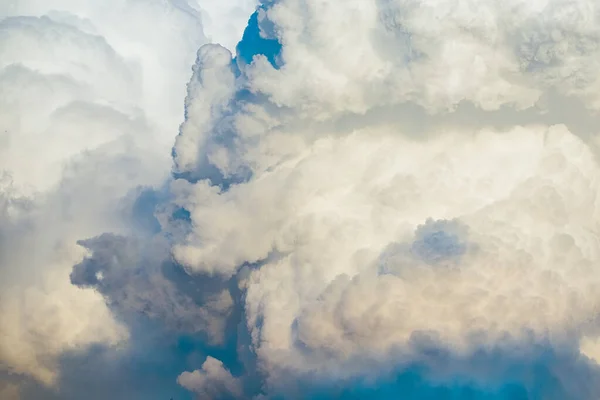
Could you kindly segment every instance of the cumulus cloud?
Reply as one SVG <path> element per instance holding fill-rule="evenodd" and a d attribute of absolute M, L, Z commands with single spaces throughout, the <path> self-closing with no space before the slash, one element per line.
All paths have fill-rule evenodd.
<path fill-rule="evenodd" d="M 281 43 L 277 56 L 257 50 L 251 62 L 230 63 L 221 48 L 207 46 L 200 51 L 187 99 L 189 113 L 175 145 L 176 180 L 170 184 L 176 205 L 188 210 L 191 226 L 173 245 L 172 256 L 190 272 L 237 279 L 244 293 L 245 316 L 253 348 L 266 381 L 266 393 L 285 389 L 291 375 L 343 380 L 418 363 L 440 373 L 439 360 L 429 362 L 419 338 L 455 359 L 470 359 L 481 352 L 502 356 L 537 343 L 553 349 L 576 349 L 583 340 L 582 351 L 593 357 L 596 311 L 600 305 L 594 270 L 599 248 L 596 242 L 598 178 L 596 131 L 569 119 L 548 121 L 549 104 L 579 104 L 588 119 L 596 119 L 595 75 L 592 71 L 599 37 L 597 5 L 588 1 L 558 1 L 533 3 L 372 1 L 327 2 L 286 0 L 266 2 L 256 15 L 262 37 Z M 535 363 L 540 354 L 524 351 L 523 363 Z M 593 398 L 597 394 L 567 390 L 569 397 Z"/>
<path fill-rule="evenodd" d="M 74 285 L 84 288 L 94 288 L 104 295 L 113 310 L 118 310 L 122 313 L 133 312 L 141 312 L 153 319 L 158 320 L 172 330 L 195 334 L 204 333 L 209 342 L 222 344 L 225 338 L 225 328 L 233 307 L 233 300 L 227 287 L 213 282 L 206 282 L 203 287 L 195 282 L 195 291 L 187 290 L 186 286 L 189 282 L 189 277 L 178 272 L 168 259 L 168 249 L 163 242 L 153 241 L 143 247 L 139 240 L 107 234 L 94 238 L 78 242 L 92 253 L 80 263 L 74 266 L 69 279 Z"/>
<path fill-rule="evenodd" d="M 198 7 L 201 13 L 203 26 L 209 42 L 213 43 L 217 43 L 229 49 L 233 50 L 239 41 L 250 16 L 260 1 L 258 0 L 229 0 L 225 2 L 218 2 L 210 0 L 195 0 L 189 5 Z"/>
<path fill-rule="evenodd" d="M 210 399 L 219 398 L 226 396 L 233 398 L 241 398 L 243 394 L 241 384 L 224 366 L 222 362 L 212 357 L 208 357 L 200 370 L 196 370 L 192 372 L 184 372 L 178 378 L 178 383 L 189 390 L 197 394 L 199 399 Z"/>
<path fill-rule="evenodd" d="M 137 196 L 137 186 L 160 186 L 169 173 L 172 141 L 185 112 L 183 100 L 197 49 L 210 38 L 231 44 L 228 34 L 241 35 L 245 22 L 229 21 L 226 29 L 214 23 L 206 36 L 202 22 L 209 17 L 201 3 L 180 1 L 114 1 L 106 2 L 59 0 L 49 1 L 20 0 L 0 3 L 0 200 L 0 372 L 21 378 L 2 387 L 1 397 L 17 396 L 14 385 L 32 387 L 29 378 L 56 389 L 68 383 L 61 373 L 61 366 L 67 354 L 84 352 L 91 346 L 114 346 L 126 344 L 130 329 L 119 309 L 106 298 L 124 296 L 137 289 L 123 309 L 140 312 L 149 307 L 151 316 L 195 332 L 200 330 L 222 342 L 224 329 L 221 314 L 227 314 L 232 301 L 227 290 L 204 296 L 209 305 L 198 305 L 176 291 L 174 284 L 155 273 L 161 260 L 137 282 L 114 284 L 113 292 L 85 289 L 72 284 L 69 278 L 72 268 L 83 260 L 87 253 L 77 240 L 99 235 L 106 231 L 129 234 L 147 230 L 134 214 L 138 204 L 130 204 L 127 196 Z M 217 9 L 220 19 L 231 13 L 248 16 L 255 6 L 251 1 L 231 5 L 224 3 Z M 52 398 L 56 393 L 33 394 L 29 389 L 21 392 L 25 398 Z M 215 322 L 207 329 L 202 323 L 209 319 Z M 183 316 L 170 313 L 173 304 Z M 152 290 L 162 294 L 153 299 Z M 116 274 L 106 271 L 109 280 Z"/>
<path fill-rule="evenodd" d="M 266 13 L 265 19 L 275 26 L 271 29 L 284 45 L 282 56 L 286 66 L 277 72 L 264 63 L 258 63 L 252 68 L 253 86 L 269 93 L 277 104 L 302 108 L 316 117 L 348 111 L 363 112 L 375 106 L 413 101 L 432 110 L 441 110 L 453 107 L 462 100 L 470 100 L 484 109 L 495 109 L 504 104 L 513 104 L 518 107 L 531 107 L 543 89 L 553 86 L 565 94 L 585 96 L 593 109 L 597 103 L 588 89 L 597 81 L 592 71 L 598 37 L 597 24 L 597 5 L 591 1 L 560 1 L 525 3 L 517 0 L 501 3 L 487 1 L 470 4 L 454 1 L 435 2 L 391 1 L 357 1 L 347 1 L 335 7 L 316 1 L 295 1 L 275 2 Z M 272 85 L 283 78 L 288 84 Z M 339 14 L 347 15 L 347 19 L 335 18 Z M 307 31 L 319 33 L 303 35 Z"/>
<path fill-rule="evenodd" d="M 117 2 L 114 11 L 64 2 L 64 10 L 85 10 L 70 14 L 43 11 L 46 16 L 23 12 L 2 21 L 5 55 L 21 60 L 4 67 L 6 87 L 32 81 L 51 101 L 30 102 L 25 91 L 12 89 L 18 101 L 6 101 L 19 112 L 7 113 L 3 120 L 26 133 L 18 142 L 5 133 L 12 154 L 29 154 L 44 134 L 57 137 L 58 157 L 43 157 L 26 168 L 18 156 L 5 167 L 18 185 L 6 190 L 7 232 L 43 232 L 55 225 L 57 232 L 40 236 L 51 249 L 34 260 L 48 264 L 57 238 L 88 251 L 73 258 L 61 291 L 92 295 L 104 331 L 82 322 L 81 343 L 72 338 L 42 353 L 32 339 L 18 339 L 33 347 L 31 359 L 3 356 L 11 370 L 45 379 L 42 369 L 73 345 L 114 344 L 135 330 L 139 313 L 168 330 L 202 339 L 208 346 L 179 369 L 177 383 L 201 398 L 391 398 L 402 392 L 406 398 L 595 399 L 600 395 L 597 261 L 600 257 L 597 144 L 599 7 L 591 0 L 481 2 L 389 0 L 265 0 L 251 17 L 252 2 L 231 2 L 231 8 L 192 2 Z M 167 179 L 169 130 L 177 127 L 179 106 L 185 119 L 172 146 L 173 175 Z M 92 137 L 67 152 L 59 140 L 76 143 L 78 127 L 86 127 Z M 57 50 L 20 53 L 18 49 L 34 44 L 43 48 L 57 34 Z M 216 31 L 205 34 L 220 43 L 204 44 L 200 23 Z M 227 27 L 240 19 L 249 22 L 243 34 Z M 25 330 L 51 338 L 37 321 Z M 178 26 L 165 38 L 151 27 Z M 48 193 L 40 199 L 26 191 L 26 185 Z M 0 245 L 15 249 L 26 244 L 8 239 Z M 5 256 L 14 265 L 24 256 L 21 251 Z M 97 80 L 109 67 L 115 71 L 110 80 Z M 130 191 L 137 184 L 154 185 L 152 190 Z M 187 63 L 194 63 L 185 94 Z M 119 23 L 125 14 L 138 24 Z M 18 308 L 8 303 L 6 315 Z"/>

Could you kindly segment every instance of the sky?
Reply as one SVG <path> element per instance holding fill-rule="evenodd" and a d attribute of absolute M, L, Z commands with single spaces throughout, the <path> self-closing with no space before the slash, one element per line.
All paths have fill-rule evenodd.
<path fill-rule="evenodd" d="M 10 400 L 144 399 L 277 400 L 287 399 L 588 400 L 600 399 L 600 139 L 600 4 L 593 0 L 434 0 L 8 0 L 0 3 L 0 398 Z"/>

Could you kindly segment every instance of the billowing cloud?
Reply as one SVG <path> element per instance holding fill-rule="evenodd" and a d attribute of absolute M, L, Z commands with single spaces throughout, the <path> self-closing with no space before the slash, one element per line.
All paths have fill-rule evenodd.
<path fill-rule="evenodd" d="M 233 307 L 233 300 L 227 287 L 222 285 L 206 283 L 204 287 L 196 287 L 194 291 L 186 290 L 187 275 L 178 273 L 168 260 L 168 249 L 165 244 L 152 240 L 144 247 L 135 239 L 105 234 L 95 238 L 79 242 L 80 245 L 91 251 L 91 255 L 73 268 L 70 278 L 73 284 L 80 287 L 92 287 L 105 296 L 111 307 L 123 313 L 130 312 L 142 312 L 152 318 L 160 320 L 169 328 L 181 332 L 188 332 L 193 334 L 204 333 L 209 342 L 220 344 L 224 341 L 226 324 Z"/>
<path fill-rule="evenodd" d="M 4 66 L 2 80 L 17 100 L 7 99 L 5 141 L 12 154 L 41 154 L 39 137 L 56 137 L 36 163 L 16 155 L 4 168 L 16 183 L 6 186 L 6 230 L 0 246 L 16 250 L 1 259 L 7 265 L 31 265 L 41 280 L 33 283 L 7 267 L 10 285 L 24 284 L 9 295 L 0 318 L 31 316 L 26 324 L 13 323 L 13 342 L 28 346 L 29 358 L 6 350 L 0 354 L 8 370 L 50 384 L 58 379 L 47 370 L 73 371 L 60 357 L 93 344 L 102 349 L 124 343 L 130 357 L 170 366 L 164 375 L 198 398 L 377 398 L 596 399 L 600 394 L 599 339 L 600 280 L 596 271 L 600 253 L 598 139 L 598 48 L 600 28 L 598 4 L 588 0 L 481 2 L 390 0 L 264 0 L 252 16 L 252 2 L 206 5 L 201 2 L 115 2 L 114 9 L 63 2 L 65 12 L 38 11 L 36 2 L 23 2 L 23 10 L 2 21 L 3 52 L 16 60 Z M 67 296 L 56 312 L 79 321 L 82 329 L 59 335 L 69 323 L 63 318 L 44 319 L 36 303 Z M 104 358 L 93 365 L 122 365 L 127 359 L 99 349 Z M 26 253 L 29 236 L 44 244 L 39 255 Z M 29 83 L 49 101 L 30 100 L 24 88 Z M 181 339 L 201 341 L 179 359 Z M 60 295 L 25 295 L 50 286 Z M 163 359 L 152 359 L 145 346 L 156 348 Z M 240 21 L 248 24 L 243 33 L 230 27 Z M 64 280 L 46 284 L 54 272 Z M 68 383 L 62 393 L 77 398 Z M 90 360 L 92 354 L 79 351 L 76 356 Z M 74 371 L 71 381 L 87 379 Z M 40 51 L 20 52 L 34 44 Z"/>
<path fill-rule="evenodd" d="M 241 398 L 243 394 L 240 382 L 225 369 L 222 362 L 214 358 L 209 356 L 203 364 L 201 369 L 190 372 L 184 372 L 179 376 L 178 381 L 182 386 L 196 393 L 200 399 L 212 399 L 227 396 L 235 398 Z"/>
<path fill-rule="evenodd" d="M 170 185 L 177 206 L 189 211 L 190 228 L 173 243 L 172 256 L 191 273 L 237 280 L 242 288 L 246 323 L 264 380 L 263 395 L 287 394 L 292 381 L 316 379 L 347 385 L 352 379 L 405 370 L 417 365 L 429 370 L 428 379 L 461 377 L 495 391 L 510 374 L 508 367 L 481 381 L 473 366 L 482 354 L 494 355 L 499 365 L 539 363 L 538 346 L 572 353 L 573 360 L 593 368 L 577 354 L 581 351 L 593 358 L 600 300 L 595 270 L 598 254 L 598 170 L 595 131 L 571 119 L 551 119 L 547 112 L 558 104 L 576 104 L 589 119 L 597 121 L 596 74 L 592 73 L 599 38 L 597 4 L 586 1 L 556 1 L 535 3 L 371 1 L 327 2 L 283 0 L 266 3 L 256 16 L 263 39 L 277 40 L 281 46 L 274 58 L 268 45 L 256 51 L 252 62 L 238 60 L 233 66 L 219 46 L 202 47 L 188 92 L 187 117 L 175 146 L 176 178 Z M 562 382 L 555 391 L 569 398 L 595 398 L 597 389 L 574 389 Z M 524 375 L 510 376 L 532 397 L 537 389 Z M 428 354 L 431 349 L 445 353 L 455 371 Z M 569 373 L 554 371 L 555 379 L 570 380 Z"/>
<path fill-rule="evenodd" d="M 210 296 L 209 305 L 198 304 L 174 290 L 174 283 L 148 272 L 135 283 L 115 284 L 113 298 L 137 290 L 122 309 L 104 300 L 113 294 L 101 289 L 89 290 L 73 284 L 69 279 L 73 266 L 83 262 L 87 250 L 76 242 L 109 231 L 128 235 L 149 228 L 139 217 L 144 200 L 137 199 L 139 186 L 160 186 L 169 175 L 173 137 L 185 113 L 183 100 L 197 49 L 207 41 L 207 35 L 231 45 L 227 35 L 240 35 L 254 3 L 220 4 L 219 15 L 245 15 L 245 20 L 223 29 L 214 24 L 211 32 L 203 30 L 203 20 L 209 17 L 202 4 L 173 1 L 122 1 L 20 0 L 0 3 L 0 199 L 0 397 L 16 398 L 19 391 L 24 398 L 81 398 L 81 393 L 70 392 L 68 377 L 63 374 L 67 357 L 98 347 L 128 346 L 131 328 L 122 312 L 141 312 L 151 304 L 151 317 L 182 325 L 190 332 L 202 332 L 223 342 L 224 319 L 233 301 L 225 289 Z M 34 395 L 44 386 L 53 387 L 52 392 Z M 171 315 L 170 305 L 177 306 L 182 316 Z M 209 329 L 201 324 L 208 319 L 215 320 Z M 124 275 L 106 272 L 107 278 Z M 151 290 L 161 293 L 152 299 Z M 88 249 L 97 256 L 96 248 Z M 159 268 L 160 260 L 152 264 Z"/>

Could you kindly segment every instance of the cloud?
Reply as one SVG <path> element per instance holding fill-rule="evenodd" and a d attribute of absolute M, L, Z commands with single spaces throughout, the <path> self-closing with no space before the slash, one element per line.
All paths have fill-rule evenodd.
<path fill-rule="evenodd" d="M 192 372 L 184 372 L 178 378 L 178 383 L 189 390 L 197 394 L 199 399 L 207 399 L 220 398 L 224 396 L 235 398 L 240 398 L 243 392 L 240 382 L 225 369 L 222 362 L 212 357 L 208 357 L 202 366 L 202 370 L 196 370 Z"/>
<path fill-rule="evenodd" d="M 228 287 L 218 282 L 206 282 L 202 288 L 199 281 L 191 282 L 189 278 L 168 261 L 168 247 L 157 241 L 152 241 L 143 247 L 139 240 L 107 234 L 95 238 L 78 242 L 91 252 L 90 256 L 74 266 L 70 276 L 71 283 L 82 288 L 93 288 L 105 296 L 113 311 L 141 313 L 159 321 L 173 331 L 194 334 L 204 333 L 211 344 L 222 344 L 225 340 L 225 329 L 234 305 Z M 196 290 L 192 291 L 186 288 L 190 283 L 194 284 Z"/>
<path fill-rule="evenodd" d="M 176 179 L 170 186 L 176 206 L 189 211 L 190 229 L 174 242 L 173 257 L 191 273 L 239 280 L 243 293 L 246 323 L 265 383 L 262 394 L 292 393 L 293 382 L 308 376 L 348 384 L 353 378 L 421 365 L 434 376 L 442 374 L 439 362 L 429 360 L 420 343 L 446 354 L 458 371 L 460 360 L 474 360 L 480 353 L 493 354 L 501 365 L 514 352 L 536 345 L 573 352 L 573 363 L 592 369 L 577 357 L 579 343 L 597 335 L 596 312 L 599 302 L 593 264 L 600 249 L 596 243 L 597 151 L 594 127 L 583 128 L 568 118 L 548 122 L 548 104 L 582 104 L 583 113 L 593 119 L 597 101 L 590 90 L 597 78 L 586 67 L 594 64 L 597 37 L 595 5 L 588 1 L 535 3 L 485 3 L 385 1 L 330 3 L 286 0 L 265 3 L 255 16 L 262 37 L 282 44 L 275 57 L 269 43 L 252 50 L 252 61 L 235 59 L 233 64 L 215 47 L 201 49 L 186 101 L 188 113 L 175 146 Z M 562 382 L 555 391 L 567 398 L 595 398 L 597 388 L 582 393 Z M 538 393 L 525 372 L 512 377 L 530 397 Z M 542 353 L 524 351 L 520 363 L 533 366 L 540 362 Z M 509 375 L 508 368 L 484 384 L 498 389 Z M 477 375 L 476 369 L 465 364 L 465 376 Z M 568 381 L 568 372 L 552 373 Z"/>
<path fill-rule="evenodd" d="M 160 187 L 169 174 L 171 160 L 168 153 L 184 113 L 183 99 L 197 48 L 207 41 L 206 33 L 218 39 L 233 33 L 233 29 L 203 31 L 203 19 L 208 15 L 198 4 L 176 1 L 116 1 L 106 2 L 59 0 L 48 2 L 21 0 L 0 4 L 0 158 L 0 372 L 16 379 L 1 377 L 2 390 L 14 397 L 17 385 L 23 398 L 81 398 L 82 394 L 72 391 L 76 384 L 63 376 L 67 372 L 86 380 L 81 368 L 76 374 L 66 360 L 74 354 L 87 354 L 90 348 L 127 349 L 132 324 L 108 299 L 113 292 L 83 289 L 72 284 L 69 279 L 73 266 L 81 263 L 87 253 L 76 241 L 108 232 L 144 235 L 148 228 L 134 212 L 139 205 L 128 202 L 139 193 L 138 186 Z M 132 294 L 132 300 L 123 307 L 130 312 L 150 305 L 150 312 L 194 332 L 201 330 L 221 341 L 225 323 L 215 316 L 215 323 L 206 329 L 202 323 L 214 315 L 227 314 L 232 301 L 227 290 L 216 293 L 208 301 L 210 305 L 195 308 L 189 298 L 177 292 L 173 283 L 149 271 L 135 283 L 114 284 L 114 297 Z M 234 5 L 239 15 L 241 7 L 248 7 L 246 20 L 254 6 L 248 2 Z M 168 306 L 176 305 L 183 316 L 172 316 Z M 233 8 L 221 3 L 220 15 L 227 15 Z M 155 299 L 146 291 L 155 289 L 163 296 Z"/>
<path fill-rule="evenodd" d="M 127 334 L 123 327 L 114 320 L 101 298 L 94 293 L 79 290 L 62 279 L 76 261 L 83 259 L 83 252 L 75 246 L 68 243 L 52 240 L 53 233 L 46 224 L 53 222 L 35 202 L 15 194 L 9 180 L 0 198 L 2 203 L 0 237 L 2 277 L 0 303 L 0 330 L 3 339 L 0 343 L 0 359 L 2 367 L 13 373 L 31 375 L 48 385 L 57 379 L 57 358 L 65 350 L 88 344 L 103 342 L 114 344 L 125 338 Z M 62 227 L 58 224 L 53 227 L 60 231 Z M 35 252 L 30 249 L 35 243 Z"/>
<path fill-rule="evenodd" d="M 19 392 L 19 388 L 17 385 L 11 384 L 4 384 L 0 385 L 0 395 L 1 395 L 3 399 L 10 400 L 18 400 L 20 397 Z"/>
<path fill-rule="evenodd" d="M 72 286 L 63 279 L 65 265 L 48 263 L 47 268 L 55 270 L 45 276 L 43 281 L 35 286 L 4 288 L 2 298 L 2 340 L 0 351 L 3 363 L 13 373 L 30 375 L 46 384 L 53 384 L 58 377 L 58 358 L 64 351 L 92 344 L 103 343 L 114 345 L 127 338 L 127 331 L 114 320 L 102 300 L 93 292 L 86 292 Z M 67 267 L 74 259 L 66 258 Z"/>
<path fill-rule="evenodd" d="M 594 399 L 600 395 L 597 356 L 599 284 L 594 268 L 600 254 L 598 216 L 597 65 L 599 32 L 597 5 L 587 0 L 482 2 L 389 0 L 356 1 L 264 0 L 253 15 L 251 3 L 120 2 L 110 11 L 92 4 L 64 2 L 67 13 L 36 9 L 32 1 L 1 23 L 5 54 L 17 60 L 3 67 L 1 82 L 18 101 L 6 101 L 15 110 L 0 118 L 9 126 L 4 137 L 11 154 L 38 154 L 39 137 L 56 136 L 56 156 L 49 150 L 35 164 L 20 156 L 5 162 L 14 183 L 4 189 L 5 226 L 0 247 L 19 250 L 2 258 L 11 285 L 21 282 L 0 317 L 41 315 L 29 324 L 10 324 L 41 339 L 12 335 L 29 348 L 30 358 L 0 354 L 9 370 L 52 384 L 59 376 L 43 375 L 53 367 L 63 373 L 61 395 L 79 397 L 78 384 L 91 378 L 75 366 L 88 362 L 121 372 L 125 363 L 169 366 L 165 376 L 200 398 L 392 398 L 401 393 L 407 398 Z M 81 334 L 64 337 L 61 322 L 48 331 L 38 303 L 65 298 L 76 292 L 59 313 L 81 322 Z M 200 342 L 188 352 L 172 345 L 185 337 Z M 110 349 L 130 335 L 125 356 Z M 36 282 L 13 266 L 30 265 Z M 182 116 L 183 121 L 168 160 L 172 136 Z M 131 380 L 152 376 L 132 368 Z M 20 52 L 20 48 L 50 48 L 50 41 L 56 50 Z M 222 43 L 205 43 L 201 22 L 210 32 L 205 35 Z M 67 267 L 51 268 L 56 253 Z M 245 32 L 227 27 L 247 20 Z M 26 252 L 34 237 L 40 254 Z M 46 287 L 49 297 L 26 295 Z M 106 371 L 105 381 L 127 381 Z M 115 387 L 114 397 L 133 395 Z M 187 67 L 194 63 L 185 94 Z M 49 279 L 60 270 L 61 284 Z M 31 99 L 36 91 L 49 101 Z M 32 308 L 17 308 L 19 300 Z"/>
<path fill-rule="evenodd" d="M 195 2 L 199 7 L 202 17 L 203 26 L 209 42 L 216 43 L 233 50 L 240 39 L 250 16 L 258 4 L 260 0 L 230 0 L 226 2 L 217 2 L 209 0 L 196 0 Z"/>
<path fill-rule="evenodd" d="M 433 110 L 452 108 L 462 100 L 469 100 L 485 109 L 495 109 L 504 104 L 513 104 L 520 108 L 532 106 L 542 91 L 553 86 L 565 94 L 584 96 L 592 109 L 597 104 L 588 88 L 595 86 L 596 78 L 589 68 L 593 68 L 598 32 L 595 24 L 596 4 L 590 1 L 561 1 L 526 3 L 516 0 L 499 4 L 489 1 L 468 5 L 451 0 L 442 2 L 384 1 L 349 1 L 334 7 L 314 1 L 277 1 L 265 13 L 283 47 L 282 58 L 286 66 L 276 73 L 266 63 L 257 63 L 252 70 L 253 88 L 269 93 L 275 103 L 285 106 L 300 107 L 314 116 L 325 116 L 347 111 L 363 112 L 375 106 L 412 101 Z M 335 18 L 342 12 L 348 19 Z M 303 35 L 307 30 L 315 34 Z"/>

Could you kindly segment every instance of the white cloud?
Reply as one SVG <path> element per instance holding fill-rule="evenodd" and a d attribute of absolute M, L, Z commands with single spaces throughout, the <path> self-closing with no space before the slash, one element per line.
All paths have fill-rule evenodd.
<path fill-rule="evenodd" d="M 212 357 L 208 357 L 200 370 L 196 370 L 192 372 L 185 372 L 180 375 L 178 379 L 179 384 L 189 390 L 197 394 L 198 398 L 203 400 L 218 398 L 224 395 L 239 398 L 242 396 L 242 389 L 241 382 L 236 378 L 223 366 L 222 362 Z"/>
<path fill-rule="evenodd" d="M 171 167 L 170 148 L 184 114 L 183 100 L 197 49 L 206 41 L 202 19 L 208 17 L 205 10 L 185 1 L 132 1 L 17 0 L 0 3 L 0 229 L 0 289 L 0 369 L 14 373 L 28 375 L 47 385 L 56 383 L 60 373 L 59 358 L 66 352 L 84 350 L 90 344 L 118 345 L 127 337 L 126 328 L 117 322 L 100 294 L 72 286 L 68 277 L 74 265 L 81 261 L 85 252 L 75 244 L 77 240 L 106 232 L 132 232 L 121 214 L 124 195 L 139 185 L 160 185 L 168 176 Z M 240 35 L 246 22 L 236 20 L 223 27 L 213 22 L 209 36 L 231 43 L 231 34 Z M 216 19 L 228 16 L 230 10 L 238 16 L 242 7 L 249 16 L 254 6 L 250 2 L 231 4 L 221 2 Z M 205 313 L 221 313 L 227 306 L 227 299 L 217 298 Z M 211 327 L 217 337 L 223 329 L 220 325 Z"/>
<path fill-rule="evenodd" d="M 286 66 L 277 71 L 264 62 L 257 63 L 253 69 L 252 87 L 267 93 L 275 103 L 300 109 L 313 117 L 325 117 L 346 111 L 363 112 L 375 106 L 413 101 L 434 110 L 450 109 L 462 100 L 472 101 L 485 109 L 495 109 L 504 104 L 514 104 L 521 108 L 531 106 L 543 90 L 553 85 L 565 94 L 581 95 L 589 100 L 588 107 L 598 108 L 594 89 L 598 82 L 593 70 L 596 64 L 599 38 L 597 3 L 587 0 L 575 1 L 567 0 L 528 2 L 517 0 L 499 3 L 492 1 L 469 2 L 452 0 L 422 2 L 402 0 L 368 1 L 353 0 L 334 4 L 308 0 L 278 1 L 267 13 L 267 19 L 276 26 L 272 29 L 284 44 L 282 56 Z"/>
<path fill-rule="evenodd" d="M 581 344 L 581 352 L 597 360 L 595 315 L 600 303 L 595 267 L 599 256 L 597 135 L 599 12 L 592 0 L 517 1 L 495 2 L 384 0 L 321 1 L 299 0 L 266 1 L 258 19 L 262 34 L 283 44 L 277 67 L 260 54 L 249 64 L 232 65 L 231 51 L 256 3 L 252 2 L 175 1 L 48 2 L 29 0 L 0 5 L 0 41 L 0 123 L 0 168 L 13 183 L 3 187 L 0 246 L 12 252 L 0 252 L 5 298 L 1 299 L 0 332 L 8 339 L 0 343 L 0 361 L 12 371 L 33 376 L 45 383 L 55 382 L 58 356 L 93 343 L 118 344 L 126 335 L 98 294 L 67 285 L 70 267 L 82 257 L 71 243 L 107 231 L 126 234 L 133 230 L 120 217 L 121 198 L 138 184 L 159 185 L 170 169 L 169 148 L 181 117 L 189 66 L 196 60 L 185 103 L 187 118 L 175 143 L 175 170 L 182 179 L 171 181 L 161 225 L 174 243 L 171 255 L 191 273 L 209 274 L 215 282 L 239 281 L 240 297 L 220 286 L 199 305 L 181 293 L 149 266 L 142 277 L 130 278 L 124 266 L 102 261 L 112 254 L 91 254 L 83 265 L 104 278 L 95 289 L 127 310 L 142 310 L 168 324 L 198 320 L 189 328 L 222 339 L 230 311 L 241 302 L 260 372 L 271 386 L 285 385 L 284 375 L 320 374 L 347 377 L 372 371 L 372 365 L 422 361 L 416 341 L 421 334 L 452 354 L 466 357 L 481 349 L 505 350 L 516 343 Z M 242 378 L 234 377 L 219 360 L 209 357 L 200 370 L 183 373 L 177 382 L 202 397 L 243 396 Z M 187 209 L 191 221 L 186 230 L 166 215 L 178 207 Z M 551 109 L 558 106 L 579 111 L 586 123 Z M 202 46 L 207 37 L 223 44 Z"/>
<path fill-rule="evenodd" d="M 18 285 L 3 289 L 0 305 L 0 333 L 3 339 L 0 343 L 0 358 L 12 373 L 31 375 L 46 385 L 55 383 L 60 371 L 57 361 L 64 351 L 73 350 L 92 344 L 100 344 L 115 345 L 127 338 L 127 330 L 114 320 L 103 300 L 96 292 L 83 290 L 73 286 L 65 278 L 70 270 L 72 264 L 77 262 L 79 258 L 71 256 L 60 260 L 60 264 L 49 262 L 43 266 L 51 272 L 43 273 L 43 282 L 28 286 Z"/>
<path fill-rule="evenodd" d="M 196 8 L 200 10 L 202 16 L 203 26 L 209 42 L 219 44 L 233 51 L 241 38 L 250 16 L 257 7 L 259 0 L 231 0 L 224 2 L 209 0 L 193 0 L 191 5 L 196 5 Z"/>
<path fill-rule="evenodd" d="M 414 332 L 435 332 L 442 345 L 466 354 L 482 345 L 488 347 L 501 346 L 507 336 L 513 340 L 527 339 L 530 332 L 538 339 L 558 343 L 574 332 L 584 331 L 600 302 L 596 292 L 599 282 L 593 278 L 593 266 L 600 249 L 594 238 L 598 173 L 594 159 L 586 145 L 562 127 L 549 128 L 529 126 L 506 133 L 475 132 L 470 141 L 464 141 L 465 133 L 447 134 L 423 143 L 414 143 L 400 135 L 389 136 L 389 130 L 358 132 L 348 137 L 315 144 L 313 151 L 297 162 L 282 165 L 264 175 L 221 194 L 201 183 L 190 186 L 184 206 L 190 210 L 195 231 L 187 245 L 174 251 L 192 270 L 229 275 L 242 263 L 264 261 L 261 268 L 251 273 L 246 284 L 246 310 L 258 355 L 268 365 L 313 371 L 316 362 L 335 364 L 359 355 L 383 361 L 397 347 L 409 353 Z M 469 241 L 473 246 L 455 266 L 429 265 L 409 251 L 386 259 L 387 274 L 379 273 L 378 256 L 393 242 L 412 243 L 414 230 L 429 217 L 436 219 L 457 218 L 469 228 Z M 476 333 L 483 336 L 478 342 L 471 339 Z"/>
<path fill-rule="evenodd" d="M 582 104 L 581 112 L 595 121 L 597 76 L 591 70 L 598 57 L 597 5 L 591 1 L 511 2 L 316 1 L 284 0 L 272 3 L 261 19 L 264 29 L 282 42 L 281 65 L 274 67 L 261 55 L 242 68 L 243 78 L 235 82 L 229 62 L 209 63 L 201 58 L 188 95 L 190 113 L 175 147 L 180 170 L 212 181 L 177 180 L 170 185 L 177 204 L 190 212 L 192 230 L 173 247 L 173 256 L 190 271 L 228 277 L 241 276 L 248 325 L 260 366 L 276 385 L 282 371 L 297 373 L 323 372 L 351 375 L 365 370 L 355 359 L 385 362 L 394 354 L 396 362 L 419 360 L 412 339 L 421 332 L 432 334 L 438 346 L 465 357 L 481 348 L 496 349 L 532 340 L 560 346 L 596 332 L 591 322 L 600 304 L 594 270 L 600 252 L 597 201 L 600 172 L 596 160 L 596 127 L 582 127 L 568 119 L 549 122 L 545 101 L 551 97 L 565 104 Z M 425 246 L 417 228 L 428 220 L 455 220 L 469 233 L 463 254 L 424 260 L 414 246 Z M 202 76 L 221 76 L 220 85 L 204 83 Z M 244 264 L 254 265 L 238 274 Z"/>

